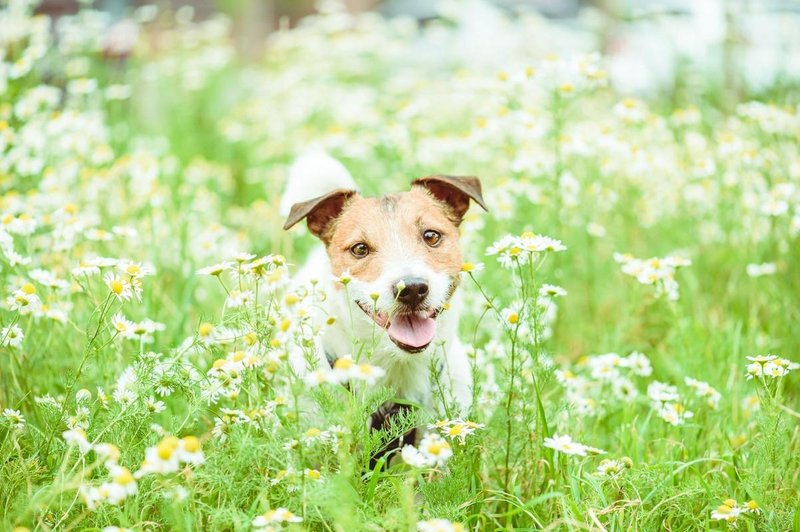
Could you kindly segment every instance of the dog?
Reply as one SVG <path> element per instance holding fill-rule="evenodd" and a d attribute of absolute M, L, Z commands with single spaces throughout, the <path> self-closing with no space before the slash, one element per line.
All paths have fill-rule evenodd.
<path fill-rule="evenodd" d="M 450 405 L 449 412 L 467 413 L 472 401 L 471 370 L 466 348 L 458 336 L 460 302 L 457 291 L 463 261 L 459 241 L 459 226 L 472 201 L 486 210 L 479 179 L 472 177 L 435 175 L 412 180 L 410 190 L 376 197 L 365 197 L 359 193 L 349 173 L 342 164 L 322 152 L 301 156 L 292 166 L 281 209 L 288 212 L 284 226 L 286 231 L 305 219 L 309 231 L 324 244 L 313 252 L 297 277 L 302 281 L 314 279 L 324 286 L 327 297 L 324 303 L 328 324 L 317 345 L 321 361 L 332 365 L 343 355 L 362 353 L 369 357 L 369 362 L 385 370 L 380 384 L 392 389 L 400 403 L 386 403 L 372 415 L 369 424 L 373 429 L 388 428 L 394 415 L 408 409 L 407 403 L 420 405 L 432 413 L 442 413 L 442 402 Z M 402 443 L 413 442 L 414 435 L 405 434 Z"/>

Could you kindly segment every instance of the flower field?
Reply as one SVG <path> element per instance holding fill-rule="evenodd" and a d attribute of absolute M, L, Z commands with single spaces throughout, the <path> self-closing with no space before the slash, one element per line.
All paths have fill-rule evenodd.
<path fill-rule="evenodd" d="M 36 14 L 30 0 L 0 2 L 0 529 L 5 530 L 694 530 L 800 530 L 800 99 L 785 83 L 730 103 L 713 82 L 694 83 L 671 95 L 632 96 L 613 89 L 601 53 L 534 54 L 517 47 L 474 69 L 442 50 L 464 25 L 455 14 L 435 24 L 340 11 L 333 6 L 271 36 L 262 58 L 247 63 L 236 51 L 233 26 L 221 15 L 197 21 L 186 8 L 173 12 L 142 6 L 121 22 L 90 8 L 56 20 Z M 462 223 L 461 338 L 469 347 L 473 407 L 461 412 L 442 392 L 436 411 L 410 407 L 387 432 L 370 432 L 365 420 L 393 395 L 363 344 L 330 367 L 314 366 L 313 346 L 325 327 L 313 319 L 326 295 L 317 285 L 292 282 L 316 241 L 304 230 L 282 231 L 281 196 L 292 160 L 311 149 L 323 149 L 346 165 L 367 195 L 408 189 L 411 179 L 432 174 L 479 175 L 488 212 L 473 208 Z M 370 468 L 371 457 L 389 441 L 415 427 L 422 430 L 418 442 Z M 539 19 L 506 22 L 544 32 Z"/>

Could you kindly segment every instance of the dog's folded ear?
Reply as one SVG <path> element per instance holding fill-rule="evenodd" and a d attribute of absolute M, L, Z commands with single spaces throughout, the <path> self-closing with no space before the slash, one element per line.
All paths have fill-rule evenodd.
<path fill-rule="evenodd" d="M 289 229 L 303 219 L 306 219 L 310 232 L 324 241 L 327 230 L 332 222 L 339 216 L 348 200 L 358 192 L 352 190 L 338 189 L 319 197 L 303 202 L 294 204 L 291 209 L 283 228 L 285 230 Z"/>
<path fill-rule="evenodd" d="M 420 178 L 412 181 L 412 186 L 420 186 L 425 188 L 438 200 L 446 204 L 450 209 L 456 225 L 460 223 L 469 207 L 470 198 L 485 210 L 488 210 L 483 199 L 480 182 L 477 177 L 467 176 L 452 176 L 436 175 Z"/>

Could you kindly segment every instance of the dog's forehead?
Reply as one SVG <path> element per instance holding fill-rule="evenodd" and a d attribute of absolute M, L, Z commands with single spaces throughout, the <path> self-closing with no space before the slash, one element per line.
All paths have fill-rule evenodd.
<path fill-rule="evenodd" d="M 395 221 L 399 218 L 423 218 L 427 215 L 441 217 L 443 213 L 442 205 L 429 194 L 419 189 L 413 189 L 409 191 L 386 194 L 378 197 L 355 197 L 350 201 L 341 216 L 375 219 L 379 215 L 381 220 L 391 219 Z"/>

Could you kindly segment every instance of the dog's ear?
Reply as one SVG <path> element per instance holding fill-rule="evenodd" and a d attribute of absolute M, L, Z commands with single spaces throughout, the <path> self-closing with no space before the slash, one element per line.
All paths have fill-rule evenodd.
<path fill-rule="evenodd" d="M 358 192 L 352 190 L 338 189 L 322 196 L 293 205 L 285 223 L 282 229 L 287 230 L 305 218 L 310 232 L 324 241 L 330 223 L 338 217 L 348 200 Z"/>
<path fill-rule="evenodd" d="M 437 175 L 420 178 L 412 181 L 412 186 L 420 186 L 425 188 L 438 200 L 448 205 L 454 218 L 454 222 L 459 225 L 469 207 L 470 200 L 474 201 L 485 210 L 488 210 L 483 200 L 480 181 L 477 177 L 467 176 L 452 176 Z"/>

